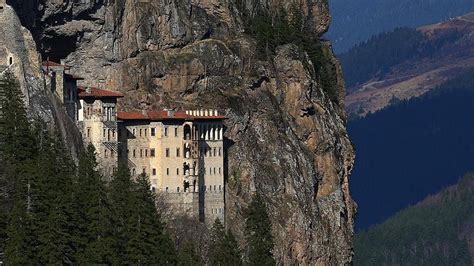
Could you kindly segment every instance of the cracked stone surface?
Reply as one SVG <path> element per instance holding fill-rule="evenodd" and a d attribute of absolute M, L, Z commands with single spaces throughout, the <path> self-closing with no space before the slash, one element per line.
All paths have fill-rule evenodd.
<path fill-rule="evenodd" d="M 84 77 L 87 85 L 96 85 L 123 92 L 126 96 L 120 103 L 121 109 L 184 108 L 218 109 L 229 117 L 226 123 L 227 152 L 226 223 L 243 245 L 244 211 L 254 193 L 260 191 L 267 202 L 275 239 L 274 255 L 279 264 L 344 265 L 352 262 L 352 242 L 354 215 L 356 207 L 350 195 L 348 181 L 354 162 L 354 152 L 346 130 L 344 106 L 331 101 L 316 78 L 309 57 L 294 45 L 286 45 L 278 48 L 275 55 L 267 60 L 257 60 L 255 40 L 243 33 L 242 18 L 234 0 L 154 0 L 144 4 L 133 1 L 115 0 L 113 4 L 96 3 L 76 4 L 72 1 L 36 0 L 25 0 L 13 3 L 24 25 L 31 30 L 42 54 L 54 58 L 65 57 L 67 64 L 72 65 L 74 74 Z M 288 9 L 296 2 L 304 13 L 309 35 L 320 36 L 327 30 L 330 20 L 328 8 L 324 0 L 245 0 L 243 7 L 249 9 L 257 2 L 269 10 Z M 334 86 L 338 89 L 339 103 L 343 103 L 344 85 L 339 64 L 334 56 L 329 42 L 321 41 L 330 62 L 338 71 Z"/>

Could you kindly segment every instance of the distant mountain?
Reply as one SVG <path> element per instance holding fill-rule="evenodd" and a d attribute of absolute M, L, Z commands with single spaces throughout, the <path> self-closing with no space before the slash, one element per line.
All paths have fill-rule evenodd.
<path fill-rule="evenodd" d="M 453 17 L 459 16 L 474 11 L 474 1 L 470 0 L 385 0 L 381 1 L 367 0 L 329 0 L 331 12 L 333 19 L 330 29 L 326 36 L 333 41 L 333 45 L 337 53 L 343 53 L 356 44 L 367 40 L 373 35 L 392 30 L 398 27 L 415 27 L 447 20 Z"/>
<path fill-rule="evenodd" d="M 421 97 L 399 102 L 385 109 L 360 119 L 349 121 L 348 130 L 357 152 L 355 167 L 350 180 L 351 192 L 358 205 L 358 213 L 355 227 L 360 230 L 382 222 L 400 210 L 418 202 L 428 195 L 435 193 L 447 186 L 455 183 L 459 176 L 474 169 L 474 126 L 472 115 L 474 111 L 474 68 L 461 76 L 445 83 L 441 86 Z"/>
<path fill-rule="evenodd" d="M 463 73 L 468 69 L 474 67 L 474 12 L 448 21 L 415 29 L 405 28 L 400 28 L 388 33 L 381 34 L 373 37 L 368 41 L 360 44 L 340 56 L 348 89 L 348 94 L 346 100 L 346 107 L 351 116 L 363 116 L 370 112 L 374 112 L 402 99 L 407 99 L 420 96 L 446 81 Z"/>
<path fill-rule="evenodd" d="M 354 243 L 355 252 L 354 265 L 474 265 L 474 173 L 468 173 L 457 184 L 427 198 L 421 202 L 400 212 L 382 224 L 373 227 L 366 231 L 357 234 Z"/>

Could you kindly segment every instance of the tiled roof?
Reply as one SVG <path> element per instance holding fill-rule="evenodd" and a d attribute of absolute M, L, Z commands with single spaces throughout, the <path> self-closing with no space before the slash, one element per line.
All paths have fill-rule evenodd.
<path fill-rule="evenodd" d="M 43 60 L 42 65 L 45 67 L 64 67 L 66 69 L 70 69 L 70 67 L 66 65 L 64 65 L 48 60 L 44 61 Z"/>
<path fill-rule="evenodd" d="M 81 98 L 120 98 L 124 97 L 124 95 L 120 93 L 112 91 L 100 89 L 92 87 L 90 87 L 88 92 L 88 88 L 84 87 L 78 87 L 78 97 Z"/>
<path fill-rule="evenodd" d="M 127 121 L 136 120 L 161 121 L 166 120 L 222 120 L 227 118 L 219 115 L 217 116 L 194 116 L 182 111 L 175 111 L 169 112 L 165 110 L 159 111 L 137 112 L 118 112 L 118 119 L 121 120 L 129 120 Z"/>

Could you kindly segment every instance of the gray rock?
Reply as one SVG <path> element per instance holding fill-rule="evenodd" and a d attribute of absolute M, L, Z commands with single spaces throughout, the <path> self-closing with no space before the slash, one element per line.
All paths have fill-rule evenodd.
<path fill-rule="evenodd" d="M 85 77 L 87 85 L 97 85 L 100 81 L 104 87 L 124 92 L 126 96 L 120 104 L 122 109 L 161 108 L 196 108 L 219 109 L 230 118 L 226 121 L 227 153 L 226 226 L 233 230 L 243 246 L 244 211 L 254 193 L 260 191 L 266 200 L 273 225 L 275 244 L 274 256 L 279 264 L 345 265 L 352 262 L 352 241 L 355 204 L 350 196 L 348 179 L 354 163 L 354 152 L 345 127 L 345 115 L 343 106 L 344 88 L 340 66 L 333 54 L 329 43 L 321 42 L 327 61 L 336 71 L 332 86 L 337 89 L 338 101 L 331 101 L 324 91 L 306 54 L 293 45 L 281 46 L 274 57 L 267 60 L 258 60 L 255 40 L 244 34 L 241 14 L 236 2 L 250 10 L 252 4 L 258 3 L 270 10 L 289 9 L 292 3 L 299 3 L 308 27 L 308 34 L 319 36 L 327 30 L 330 19 L 326 0 L 283 1 L 263 0 L 230 1 L 226 0 L 153 0 L 143 4 L 136 1 L 115 0 L 110 6 L 102 3 L 74 4 L 70 0 L 58 5 L 54 0 L 45 0 L 43 6 L 34 5 L 33 0 L 25 0 L 15 6 L 23 18 L 24 24 L 32 30 L 43 54 L 67 58 L 67 64 L 75 66 L 75 74 Z"/>

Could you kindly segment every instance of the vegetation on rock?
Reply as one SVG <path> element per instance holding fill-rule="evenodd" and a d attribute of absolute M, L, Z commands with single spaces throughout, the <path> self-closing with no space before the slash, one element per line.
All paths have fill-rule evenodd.
<path fill-rule="evenodd" d="M 257 193 L 253 198 L 247 210 L 247 216 L 245 232 L 248 246 L 248 265 L 275 265 L 272 253 L 274 244 L 273 241 L 271 222 L 269 218 L 263 198 Z"/>
<path fill-rule="evenodd" d="M 336 85 L 337 71 L 336 67 L 330 58 L 323 41 L 317 36 L 313 36 L 308 28 L 305 24 L 305 20 L 298 5 L 294 4 L 288 12 L 283 9 L 272 13 L 266 9 L 257 4 L 254 9 L 254 13 L 250 14 L 247 10 L 241 7 L 243 2 L 238 0 L 237 6 L 240 8 L 244 22 L 245 32 L 255 38 L 257 42 L 257 56 L 261 59 L 267 59 L 274 55 L 277 47 L 288 44 L 294 44 L 302 50 L 307 53 L 313 65 L 310 71 L 316 74 L 316 78 L 320 83 L 322 88 L 328 95 L 332 101 L 338 102 L 338 94 Z"/>

